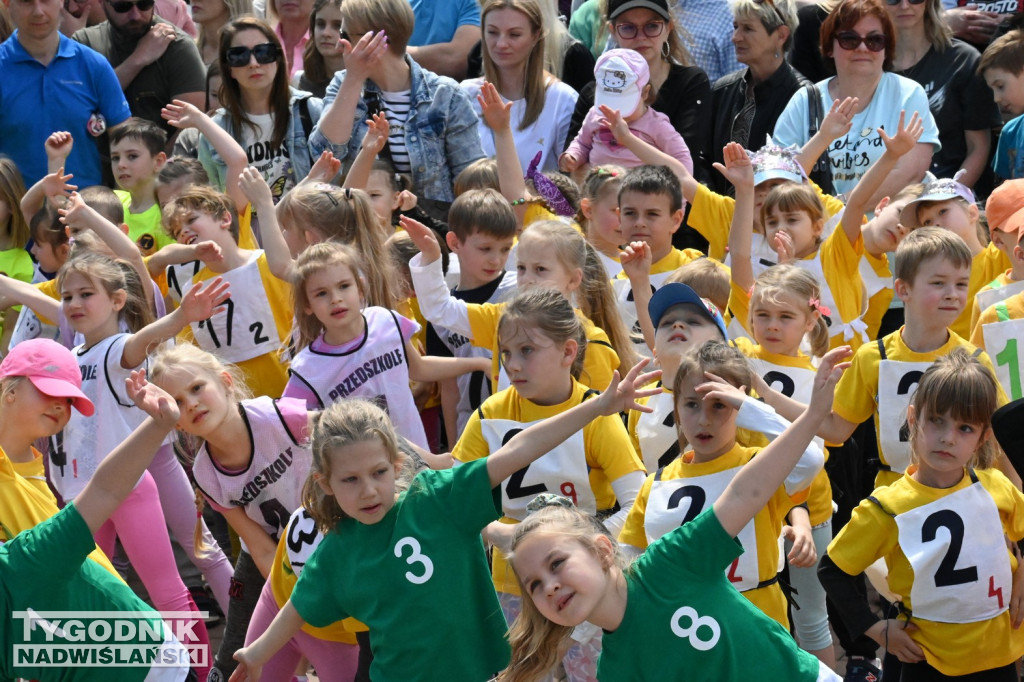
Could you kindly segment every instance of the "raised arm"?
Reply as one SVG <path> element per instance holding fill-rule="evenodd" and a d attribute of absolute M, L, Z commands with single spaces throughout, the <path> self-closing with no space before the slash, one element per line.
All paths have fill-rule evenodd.
<path fill-rule="evenodd" d="M 629 149 L 643 164 L 654 165 L 663 165 L 669 167 L 679 179 L 681 183 L 692 177 L 693 161 L 685 142 L 681 142 L 681 148 L 675 156 L 659 149 L 636 136 L 629 127 L 618 110 L 614 110 L 602 104 L 599 108 L 603 116 L 599 124 L 610 129 L 617 143 Z"/>
<path fill-rule="evenodd" d="M 481 109 L 481 117 L 493 133 L 500 191 L 505 198 L 511 202 L 527 198 L 527 189 L 511 129 L 510 118 L 511 102 L 504 102 L 494 85 L 485 81 L 477 98 Z M 514 204 L 520 225 L 526 209 L 522 204 Z"/>
<path fill-rule="evenodd" d="M 807 406 L 771 388 L 759 377 L 755 375 L 754 383 L 757 394 L 781 416 L 791 422 L 800 416 L 805 410 Z M 848 421 L 832 411 L 821 420 L 816 434 L 828 443 L 843 443 L 850 438 L 856 428 L 857 424 Z"/>
<path fill-rule="evenodd" d="M 242 212 L 247 201 L 239 186 L 239 174 L 248 166 L 248 158 L 246 152 L 226 130 L 215 123 L 210 117 L 195 106 L 183 100 L 176 99 L 161 110 L 161 115 L 171 126 L 180 130 L 195 128 L 205 137 L 220 156 L 226 165 L 225 184 L 225 193 L 233 199 L 237 212 Z"/>
<path fill-rule="evenodd" d="M 58 210 L 62 224 L 69 227 L 78 227 L 92 230 L 100 240 L 104 242 L 116 256 L 130 263 L 140 277 L 142 288 L 149 306 L 153 307 L 153 288 L 149 270 L 137 245 L 122 230 L 85 203 L 77 192 L 73 192 L 66 207 Z"/>
<path fill-rule="evenodd" d="M 125 381 L 129 397 L 150 416 L 103 460 L 82 492 L 76 498 L 73 503 L 92 533 L 96 533 L 133 490 L 167 435 L 174 427 L 179 417 L 179 412 L 174 400 L 165 392 L 145 380 L 145 371 L 138 371 Z"/>
<path fill-rule="evenodd" d="M 834 100 L 830 109 L 824 117 L 818 131 L 804 145 L 798 154 L 797 159 L 806 174 L 810 172 L 822 154 L 826 152 L 829 146 L 835 140 L 849 132 L 852 125 L 852 118 L 856 112 L 859 100 L 855 98 L 847 98 L 842 101 Z M 821 96 L 815 88 L 814 96 Z"/>
<path fill-rule="evenodd" d="M 742 291 L 749 291 L 754 284 L 755 280 L 751 263 L 755 200 L 753 167 L 749 156 L 744 148 L 737 143 L 731 142 L 723 148 L 723 159 L 725 164 L 713 163 L 714 167 L 735 186 L 736 200 L 729 235 L 729 249 L 731 256 L 731 278 Z"/>
<path fill-rule="evenodd" d="M 878 132 L 887 150 L 871 165 L 852 190 L 842 215 L 841 224 L 844 231 L 851 243 L 856 243 L 861 234 L 862 222 L 865 214 L 876 205 L 868 203 L 876 195 L 884 180 L 892 171 L 900 158 L 915 148 L 918 140 L 923 132 L 923 123 L 918 112 L 914 112 L 909 122 L 904 127 L 905 111 L 901 111 L 897 133 L 891 138 L 879 127 Z"/>
<path fill-rule="evenodd" d="M 23 305 L 29 307 L 38 315 L 50 321 L 58 321 L 61 311 L 60 301 L 47 295 L 34 285 L 0 273 L 0 308 L 6 308 L 12 305 Z"/>
<path fill-rule="evenodd" d="M 650 360 L 644 359 L 632 368 L 620 383 L 617 370 L 609 386 L 598 398 L 586 401 L 567 411 L 536 424 L 516 435 L 497 451 L 486 458 L 489 477 L 492 486 L 496 486 L 520 469 L 524 468 L 599 416 L 614 414 L 632 409 L 650 413 L 653 409 L 636 403 L 636 399 L 661 393 L 662 388 L 639 389 L 660 377 L 660 370 L 640 374 Z"/>
<path fill-rule="evenodd" d="M 831 350 L 823 357 L 815 379 L 811 403 L 784 433 L 762 450 L 758 455 L 742 468 L 714 505 L 714 511 L 726 532 L 735 537 L 754 516 L 769 500 L 783 483 L 816 433 L 819 422 L 830 413 L 835 386 L 848 363 L 842 361 L 851 355 L 851 351 L 847 346 Z"/>
<path fill-rule="evenodd" d="M 491 359 L 486 357 L 443 357 L 422 355 L 409 340 L 405 341 L 405 350 L 409 365 L 409 377 L 414 381 L 430 383 L 453 378 L 476 371 L 490 373 L 492 365 Z"/>
<path fill-rule="evenodd" d="M 335 146 L 347 144 L 351 137 L 356 110 L 362 95 L 362 90 L 370 69 L 376 64 L 387 49 L 386 35 L 384 31 L 370 32 L 363 35 L 355 45 L 344 39 L 340 41 L 344 51 L 345 65 L 344 79 L 336 92 L 333 100 L 325 108 L 315 128 L 330 144 Z"/>
<path fill-rule="evenodd" d="M 343 187 L 357 189 L 365 189 L 367 185 L 373 164 L 387 141 L 390 131 L 390 127 L 385 115 L 382 111 L 374 116 L 367 122 L 368 128 L 361 145 L 360 149 L 347 174 Z"/>
<path fill-rule="evenodd" d="M 630 282 L 637 317 L 645 342 L 653 353 L 654 347 L 655 329 L 649 313 L 649 305 L 652 295 L 650 281 L 650 272 L 653 256 L 649 245 L 641 240 L 624 246 L 620 254 L 620 262 L 626 275 Z"/>
<path fill-rule="evenodd" d="M 254 168 L 248 167 L 242 173 L 239 180 L 241 189 L 251 203 L 254 211 L 260 216 L 260 231 L 263 238 L 263 245 L 270 271 L 273 275 L 286 282 L 290 282 L 294 266 L 294 262 L 278 221 L 271 191 L 261 173 Z"/>
<path fill-rule="evenodd" d="M 77 185 L 72 185 L 67 182 L 73 178 L 72 174 L 64 175 L 64 167 L 60 167 L 45 176 L 27 190 L 20 202 L 20 210 L 28 222 L 42 208 L 47 200 L 56 200 L 62 204 L 71 192 L 78 189 Z"/>
<path fill-rule="evenodd" d="M 471 339 L 473 334 L 469 324 L 468 305 L 465 301 L 452 296 L 444 279 L 441 264 L 441 251 L 435 234 L 431 229 L 403 214 L 400 218 L 400 224 L 404 228 L 420 251 L 409 263 L 410 273 L 420 310 L 425 319 L 438 326 L 445 327 Z"/>
<path fill-rule="evenodd" d="M 207 282 L 201 282 L 190 288 L 177 309 L 143 328 L 129 337 L 124 346 L 121 361 L 122 368 L 131 369 L 139 366 L 156 346 L 177 334 L 189 324 L 207 319 L 224 309 L 220 306 L 229 296 L 229 284 L 218 277 Z"/>

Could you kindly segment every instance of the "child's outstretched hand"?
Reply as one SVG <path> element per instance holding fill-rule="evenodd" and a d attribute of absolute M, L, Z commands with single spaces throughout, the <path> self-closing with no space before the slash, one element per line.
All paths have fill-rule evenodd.
<path fill-rule="evenodd" d="M 390 126 L 384 113 L 380 112 L 372 116 L 367 122 L 368 127 L 362 142 L 362 148 L 370 150 L 375 155 L 380 153 L 388 139 L 390 131 Z"/>
<path fill-rule="evenodd" d="M 156 422 L 172 429 L 179 419 L 179 410 L 173 398 L 161 388 L 146 381 L 146 369 L 134 370 L 125 381 L 127 394 L 137 407 L 143 410 Z"/>
<path fill-rule="evenodd" d="M 330 183 L 333 178 L 338 174 L 341 168 L 341 161 L 335 158 L 333 154 L 330 150 L 324 150 L 314 163 L 307 175 L 299 184 L 314 183 Z"/>
<path fill-rule="evenodd" d="M 67 203 L 63 207 L 58 209 L 59 219 L 62 224 L 66 226 L 83 226 L 86 222 L 85 218 L 92 210 L 84 201 L 78 192 L 74 191 L 69 194 Z"/>
<path fill-rule="evenodd" d="M 223 255 L 221 247 L 215 242 L 211 241 L 203 241 L 194 245 L 195 259 L 206 263 L 217 262 L 223 260 Z"/>
<path fill-rule="evenodd" d="M 822 120 L 819 130 L 832 141 L 848 133 L 852 126 L 852 120 L 859 102 L 858 98 L 848 97 L 841 101 L 834 100 L 830 109 Z"/>
<path fill-rule="evenodd" d="M 852 364 L 846 359 L 853 355 L 852 349 L 848 346 L 841 346 L 827 352 L 822 358 L 814 380 L 812 393 L 807 410 L 815 410 L 823 414 L 831 413 L 835 387 L 843 373 Z"/>
<path fill-rule="evenodd" d="M 616 142 L 620 145 L 625 146 L 625 144 L 632 135 L 628 125 L 625 121 L 619 110 L 612 109 L 605 105 L 600 105 L 599 108 L 603 116 L 599 121 L 600 125 L 606 127 L 611 131 Z"/>
<path fill-rule="evenodd" d="M 791 566 L 806 568 L 813 567 L 817 559 L 817 554 L 811 533 L 810 528 L 799 525 L 785 525 L 782 529 L 782 536 L 791 542 L 793 546 L 787 556 L 787 560 Z"/>
<path fill-rule="evenodd" d="M 62 163 L 71 153 L 73 146 L 73 137 L 70 132 L 64 131 L 58 131 L 51 134 L 46 140 L 44 145 L 45 152 L 48 159 Z"/>
<path fill-rule="evenodd" d="M 772 237 L 772 246 L 776 252 L 778 258 L 779 264 L 785 264 L 795 260 L 795 246 L 792 237 L 785 231 L 780 230 Z"/>
<path fill-rule="evenodd" d="M 78 189 L 78 185 L 71 185 L 68 181 L 74 177 L 73 174 L 64 175 L 64 168 L 62 167 L 53 173 L 48 174 L 41 180 L 44 193 L 49 200 L 69 198 L 74 191 Z"/>
<path fill-rule="evenodd" d="M 402 228 L 406 230 L 412 240 L 422 254 L 422 264 L 429 264 L 441 258 L 442 253 L 435 234 L 430 228 L 406 215 L 401 215 L 398 220 Z"/>
<path fill-rule="evenodd" d="M 270 188 L 266 181 L 258 170 L 251 166 L 244 169 L 239 176 L 239 188 L 254 207 L 273 208 L 273 196 Z"/>
<path fill-rule="evenodd" d="M 407 212 L 413 210 L 418 205 L 418 198 L 414 193 L 406 189 L 402 189 L 398 196 L 399 205 L 398 210 L 401 212 Z"/>
<path fill-rule="evenodd" d="M 636 399 L 660 394 L 663 390 L 657 386 L 647 389 L 640 388 L 657 380 L 661 375 L 661 369 L 644 373 L 640 372 L 650 363 L 650 358 L 644 358 L 630 369 L 621 381 L 617 370 L 613 373 L 613 377 L 608 387 L 597 399 L 601 415 L 611 415 L 630 410 L 634 410 L 651 413 L 654 409 L 645 405 L 637 404 Z"/>
<path fill-rule="evenodd" d="M 183 100 L 176 99 L 161 109 L 161 117 L 173 127 L 181 129 L 195 128 L 205 118 L 207 118 L 206 114 L 193 105 Z"/>
<path fill-rule="evenodd" d="M 703 401 L 719 401 L 728 405 L 737 411 L 749 397 L 745 386 L 737 387 L 729 383 L 722 378 L 710 372 L 705 372 L 706 381 L 695 387 L 696 392 L 703 397 Z"/>
<path fill-rule="evenodd" d="M 229 283 L 219 277 L 206 282 L 200 282 L 190 288 L 183 298 L 179 307 L 183 315 L 190 323 L 205 320 L 224 309 L 222 305 L 230 296 Z"/>
<path fill-rule="evenodd" d="M 914 112 L 904 127 L 905 111 L 901 111 L 896 134 L 890 138 L 882 128 L 877 129 L 880 137 L 887 150 L 898 158 L 906 154 L 915 147 L 924 129 L 923 122 L 918 112 Z"/>
<path fill-rule="evenodd" d="M 238 665 L 229 678 L 229 682 L 258 682 L 261 677 L 262 666 L 255 663 L 249 655 L 249 647 L 244 647 L 239 649 L 233 654 L 233 658 L 238 661 Z"/>
<path fill-rule="evenodd" d="M 510 128 L 510 112 L 513 102 L 504 102 L 494 85 L 485 81 L 477 98 L 481 108 L 481 116 L 488 127 L 495 132 L 506 130 Z"/>
<path fill-rule="evenodd" d="M 642 282 L 649 279 L 653 256 L 649 245 L 642 241 L 636 241 L 628 244 L 620 251 L 619 259 L 625 273 L 631 282 L 638 280 Z"/>
<path fill-rule="evenodd" d="M 723 149 L 723 155 L 724 165 L 716 162 L 712 165 L 737 188 L 753 188 L 754 184 L 753 166 L 749 156 L 743 146 L 735 142 L 730 142 Z"/>

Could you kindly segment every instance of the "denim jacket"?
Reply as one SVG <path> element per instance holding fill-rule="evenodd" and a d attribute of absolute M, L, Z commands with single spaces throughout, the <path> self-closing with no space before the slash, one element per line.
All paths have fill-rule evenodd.
<path fill-rule="evenodd" d="M 485 156 L 481 146 L 478 129 L 478 119 L 468 97 L 455 80 L 422 69 L 412 58 L 405 56 L 411 68 L 410 112 L 405 127 L 405 140 L 409 155 L 415 192 L 423 198 L 448 202 L 454 201 L 453 183 L 456 176 L 469 164 Z M 329 148 L 338 159 L 355 159 L 367 129 L 368 107 L 364 96 L 357 104 L 351 136 L 346 144 L 332 144 L 322 133 L 318 125 L 310 137 L 310 147 L 316 155 Z M 344 70 L 336 74 L 328 87 L 323 102 L 326 109 L 333 102 L 346 75 Z M 381 92 L 376 84 L 367 79 L 363 92 Z"/>
<path fill-rule="evenodd" d="M 290 102 L 291 114 L 289 130 L 285 142 L 294 174 L 294 182 L 298 183 L 307 175 L 315 159 L 310 150 L 310 143 L 303 128 L 300 112 L 301 100 L 306 99 L 311 122 L 314 126 L 319 119 L 323 108 L 323 101 L 306 92 L 290 88 Z M 212 186 L 223 192 L 225 187 L 226 164 L 204 135 L 199 138 L 198 157 L 207 172 Z M 213 121 L 231 135 L 238 143 L 242 145 L 241 132 L 233 129 L 231 118 L 224 108 L 219 108 L 213 117 Z"/>

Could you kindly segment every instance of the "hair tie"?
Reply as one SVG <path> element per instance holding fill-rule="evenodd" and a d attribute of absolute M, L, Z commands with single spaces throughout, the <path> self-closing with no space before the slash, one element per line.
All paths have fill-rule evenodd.
<path fill-rule="evenodd" d="M 827 317 L 831 316 L 831 311 L 828 307 L 821 305 L 819 298 L 810 298 L 808 302 L 809 306 L 813 309 L 818 311 L 821 314 Z"/>
<path fill-rule="evenodd" d="M 546 507 L 557 506 L 569 509 L 575 509 L 575 505 L 569 498 L 551 493 L 541 493 L 528 503 L 526 507 L 527 515 L 534 513 Z"/>
<path fill-rule="evenodd" d="M 345 190 L 345 197 L 347 201 L 351 201 L 352 195 L 352 191 L 350 187 L 346 187 Z"/>

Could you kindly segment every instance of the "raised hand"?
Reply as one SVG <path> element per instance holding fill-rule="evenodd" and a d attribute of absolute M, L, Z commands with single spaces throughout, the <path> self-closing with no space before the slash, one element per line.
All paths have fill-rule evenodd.
<path fill-rule="evenodd" d="M 738 143 L 730 142 L 723 149 L 723 155 L 724 165 L 716 162 L 712 165 L 737 188 L 748 187 L 752 189 L 754 185 L 754 176 L 752 163 L 746 150 Z"/>
<path fill-rule="evenodd" d="M 512 107 L 512 102 L 505 102 L 502 98 L 493 84 L 485 81 L 477 98 L 481 108 L 481 117 L 489 128 L 496 132 L 510 129 L 510 111 Z"/>
<path fill-rule="evenodd" d="M 892 153 L 898 158 L 907 153 L 915 147 L 924 129 L 923 122 L 918 112 L 914 112 L 909 121 L 904 126 L 905 111 L 901 111 L 896 134 L 890 138 L 883 129 L 879 128 L 878 132 L 887 150 Z"/>
<path fill-rule="evenodd" d="M 652 252 L 649 245 L 641 240 L 628 244 L 621 250 L 619 259 L 625 273 L 631 281 L 649 276 L 652 263 Z"/>
<path fill-rule="evenodd" d="M 362 144 L 362 148 L 372 151 L 375 155 L 380 153 L 387 141 L 390 131 L 390 127 L 385 115 L 382 111 L 374 115 L 367 122 L 367 131 L 363 139 Z"/>
<path fill-rule="evenodd" d="M 601 414 L 606 415 L 611 415 L 630 410 L 636 410 L 651 413 L 654 409 L 638 403 L 636 399 L 660 394 L 663 390 L 657 386 L 647 389 L 640 388 L 657 380 L 661 375 L 661 370 L 641 373 L 650 361 L 650 358 L 644 358 L 630 369 L 624 378 L 620 381 L 618 370 L 614 372 L 613 377 L 608 387 L 597 399 Z"/>
<path fill-rule="evenodd" d="M 215 242 L 209 240 L 200 242 L 194 245 L 194 252 L 196 259 L 206 263 L 216 262 L 223 259 L 223 255 L 221 247 Z"/>
<path fill-rule="evenodd" d="M 179 129 L 196 128 L 201 120 L 207 115 L 193 105 L 185 101 L 176 99 L 161 109 L 161 117 L 168 122 L 171 126 Z"/>
<path fill-rule="evenodd" d="M 856 112 L 859 102 L 858 98 L 848 97 L 841 101 L 834 100 L 830 109 L 822 120 L 819 130 L 832 141 L 849 133 L 852 126 L 852 119 Z"/>
<path fill-rule="evenodd" d="M 363 35 L 354 45 L 348 40 L 340 39 L 339 44 L 343 49 L 345 67 L 347 72 L 346 77 L 354 77 L 360 82 L 365 81 L 369 74 L 380 61 L 388 48 L 386 32 L 382 30 L 375 33 L 371 31 Z"/>
<path fill-rule="evenodd" d="M 851 365 L 846 359 L 853 355 L 852 349 L 848 346 L 840 346 L 829 351 L 823 356 L 815 376 L 811 398 L 808 408 L 829 413 L 831 409 L 835 387 L 843 373 Z"/>
<path fill-rule="evenodd" d="M 62 131 L 56 131 L 47 138 L 44 144 L 44 148 L 47 158 L 52 161 L 62 164 L 66 158 L 70 155 L 73 147 L 73 137 L 70 132 Z"/>
<path fill-rule="evenodd" d="M 70 184 L 67 182 L 75 176 L 71 174 L 64 175 L 64 168 L 62 167 L 55 172 L 47 175 L 42 179 L 42 185 L 44 193 L 48 199 L 63 198 L 69 198 L 74 191 L 78 189 L 77 185 Z"/>
<path fill-rule="evenodd" d="M 612 109 L 605 105 L 600 105 L 599 108 L 603 116 L 599 121 L 602 126 L 606 127 L 611 131 L 616 142 L 624 147 L 626 142 L 632 134 L 620 111 Z"/>
<path fill-rule="evenodd" d="M 315 182 L 329 183 L 339 172 L 342 164 L 340 160 L 336 159 L 330 150 L 324 150 L 314 163 L 306 177 L 302 181 L 302 183 L 317 183 Z"/>
<path fill-rule="evenodd" d="M 795 259 L 795 246 L 792 237 L 785 231 L 779 230 L 773 235 L 771 244 L 777 255 L 779 264 L 783 264 L 791 262 Z"/>
<path fill-rule="evenodd" d="M 137 407 L 144 411 L 158 423 L 172 428 L 179 419 L 179 410 L 173 398 L 159 387 L 147 381 L 145 368 L 133 371 L 125 381 L 127 394 Z"/>
<path fill-rule="evenodd" d="M 179 309 L 184 317 L 191 323 L 197 322 L 208 319 L 224 309 L 222 305 L 230 296 L 229 283 L 218 277 L 206 282 L 201 282 L 190 288 L 182 299 Z"/>
<path fill-rule="evenodd" d="M 273 207 L 273 196 L 270 188 L 260 172 L 251 166 L 244 169 L 239 177 L 239 187 L 244 195 L 254 207 Z"/>
<path fill-rule="evenodd" d="M 739 387 L 734 386 L 715 374 L 709 372 L 705 372 L 706 381 L 696 386 L 695 391 L 706 401 L 718 401 L 728 405 L 737 411 L 748 398 L 747 387 L 743 386 Z"/>
<path fill-rule="evenodd" d="M 433 230 L 419 222 L 405 215 L 399 217 L 400 226 L 407 232 L 414 243 L 422 254 L 423 263 L 431 263 L 441 257 L 441 249 Z"/>

